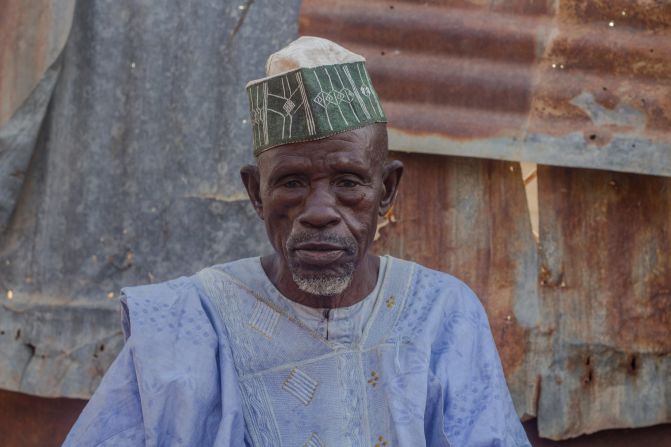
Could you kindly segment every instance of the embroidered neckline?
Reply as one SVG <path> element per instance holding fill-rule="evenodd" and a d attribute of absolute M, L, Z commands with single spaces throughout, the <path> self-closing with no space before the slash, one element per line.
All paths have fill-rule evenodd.
<path fill-rule="evenodd" d="M 331 320 L 339 320 L 348 317 L 345 315 L 337 315 L 342 313 L 346 314 L 350 314 L 356 311 L 365 305 L 368 300 L 373 301 L 373 308 L 380 297 L 383 290 L 387 284 L 384 279 L 389 265 L 390 256 L 380 256 L 380 270 L 377 276 L 375 285 L 372 291 L 368 295 L 358 302 L 349 306 L 329 309 L 331 312 Z M 306 314 L 317 319 L 321 316 L 326 308 L 315 308 L 291 300 L 280 292 L 267 275 L 262 265 L 260 256 L 249 260 L 253 262 L 254 267 L 262 278 L 261 280 L 270 292 L 281 301 L 286 301 L 286 305 L 294 310 L 299 309 Z M 273 295 L 268 298 L 273 300 Z M 374 314 L 371 308 L 371 316 Z"/>
<path fill-rule="evenodd" d="M 334 351 L 339 351 L 348 346 L 338 342 L 328 340 L 321 334 L 291 315 L 271 298 L 264 295 L 254 288 L 246 284 L 231 273 L 221 268 L 215 266 L 205 269 L 223 276 L 233 284 L 248 292 L 256 299 L 269 307 L 309 334 L 311 336 L 326 345 Z M 374 291 L 377 289 L 377 295 L 365 297 L 375 299 L 375 303 L 369 319 L 364 324 L 361 337 L 358 341 L 349 346 L 359 349 L 364 346 L 370 327 L 372 327 L 376 320 L 381 306 L 379 297 L 383 296 L 389 285 L 388 274 L 391 269 L 394 258 L 386 254 L 383 269 L 379 272 L 378 281 Z M 268 278 L 263 269 L 259 257 L 245 259 L 244 261 L 254 262 L 255 266 L 263 276 L 264 282 L 274 294 L 282 299 L 291 301 L 280 293 L 280 292 Z"/>

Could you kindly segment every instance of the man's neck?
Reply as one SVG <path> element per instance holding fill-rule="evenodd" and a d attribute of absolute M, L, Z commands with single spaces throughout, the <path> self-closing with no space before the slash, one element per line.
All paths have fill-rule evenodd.
<path fill-rule="evenodd" d="M 326 308 L 330 309 L 351 306 L 361 301 L 373 291 L 377 282 L 380 265 L 379 256 L 367 255 L 355 269 L 350 284 L 342 293 L 332 296 L 323 296 L 310 294 L 299 289 L 293 280 L 291 273 L 288 268 L 277 254 L 261 257 L 261 264 L 268 278 L 280 292 L 284 296 L 291 300 L 300 304 L 315 308 Z"/>

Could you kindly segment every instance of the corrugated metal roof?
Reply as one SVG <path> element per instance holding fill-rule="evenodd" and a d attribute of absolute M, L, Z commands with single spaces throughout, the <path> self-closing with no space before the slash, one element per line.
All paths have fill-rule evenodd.
<path fill-rule="evenodd" d="M 671 4 L 658 2 L 611 1 L 607 2 L 510 0 L 505 2 L 457 1 L 304 0 L 301 12 L 300 33 L 333 39 L 367 57 L 369 70 L 390 120 L 390 145 L 394 150 L 531 161 L 544 164 L 597 168 L 671 176 Z"/>

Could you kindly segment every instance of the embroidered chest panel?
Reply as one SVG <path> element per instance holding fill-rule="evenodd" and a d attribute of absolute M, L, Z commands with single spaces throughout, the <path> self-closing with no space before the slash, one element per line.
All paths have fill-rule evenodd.
<path fill-rule="evenodd" d="M 288 315 L 269 299 L 259 294 L 222 270 L 215 267 L 203 270 L 198 275 L 223 324 L 238 375 L 247 431 L 254 444 L 261 446 L 353 446 L 398 445 L 398 423 L 417 429 L 404 432 L 421 431 L 412 436 L 423 436 L 423 399 L 416 399 L 418 405 L 408 405 L 411 394 L 403 382 L 404 372 L 399 370 L 399 364 L 410 364 L 407 359 L 418 354 L 400 344 L 402 340 L 390 340 L 392 329 L 400 314 L 414 273 L 414 264 L 390 259 L 375 307 L 359 342 L 351 346 L 332 343 Z M 418 377 L 421 383 L 426 374 L 428 359 L 423 359 Z M 394 403 L 390 404 L 390 396 L 394 396 Z"/>

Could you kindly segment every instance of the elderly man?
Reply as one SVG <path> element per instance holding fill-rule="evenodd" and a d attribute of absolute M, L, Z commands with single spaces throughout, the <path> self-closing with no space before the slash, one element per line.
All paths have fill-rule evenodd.
<path fill-rule="evenodd" d="M 64 443 L 73 446 L 355 446 L 516 446 L 529 445 L 512 404 L 483 308 L 469 288 L 453 277 L 403 260 L 369 254 L 378 218 L 391 208 L 404 167 L 397 161 L 387 161 L 386 119 L 361 57 L 327 40 L 306 37 L 298 40 L 269 58 L 266 78 L 248 84 L 256 162 L 240 171 L 255 211 L 264 222 L 275 253 L 210 267 L 193 276 L 164 283 L 125 289 L 122 298 L 126 344 Z"/>

